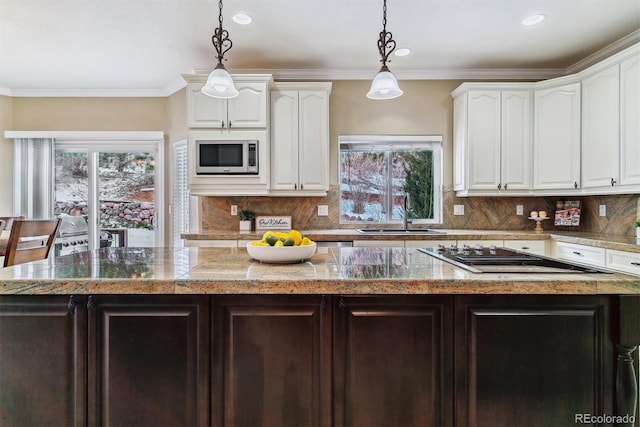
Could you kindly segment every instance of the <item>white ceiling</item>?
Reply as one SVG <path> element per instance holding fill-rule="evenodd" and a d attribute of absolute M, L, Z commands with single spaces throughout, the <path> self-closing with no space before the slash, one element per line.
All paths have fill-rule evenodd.
<path fill-rule="evenodd" d="M 155 96 L 167 95 L 184 85 L 181 74 L 210 70 L 216 63 L 211 37 L 218 20 L 218 2 L 210 0 L 0 0 L 0 93 L 18 96 L 29 96 L 34 94 L 133 93 Z M 414 52 L 408 57 L 392 57 L 390 67 L 399 79 L 434 78 L 486 79 L 493 78 L 545 78 L 569 72 L 592 54 L 618 50 L 640 40 L 640 0 L 388 0 L 387 27 L 400 47 L 410 47 Z M 382 0 L 225 0 L 224 5 L 224 26 L 229 32 L 234 47 L 225 55 L 230 73 L 257 72 L 273 73 L 276 78 L 372 79 L 380 65 L 376 42 L 382 27 Z M 520 25 L 523 18 L 534 13 L 544 13 L 548 18 L 541 24 L 531 27 Z M 239 10 L 251 15 L 254 22 L 248 26 L 237 25 L 230 17 Z"/>

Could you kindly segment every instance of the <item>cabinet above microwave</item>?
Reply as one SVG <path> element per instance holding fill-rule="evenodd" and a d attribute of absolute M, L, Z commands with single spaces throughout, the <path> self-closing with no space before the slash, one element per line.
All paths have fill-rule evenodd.
<path fill-rule="evenodd" d="M 182 75 L 187 82 L 188 128 L 224 129 L 230 131 L 237 129 L 252 129 L 267 128 L 268 120 L 269 92 L 273 82 L 271 75 L 262 75 L 252 74 L 232 76 L 239 94 L 236 98 L 227 99 L 212 98 L 201 93 L 201 89 L 207 78 L 207 74 L 198 74 L 194 75 Z"/>

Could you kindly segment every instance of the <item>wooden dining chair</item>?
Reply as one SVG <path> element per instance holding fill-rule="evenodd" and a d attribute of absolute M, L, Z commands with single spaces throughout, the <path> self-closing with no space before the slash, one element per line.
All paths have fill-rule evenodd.
<path fill-rule="evenodd" d="M 18 220 L 14 221 L 9 237 L 5 254 L 4 265 L 6 267 L 18 264 L 47 258 L 51 250 L 61 219 L 54 219 L 52 220 Z"/>

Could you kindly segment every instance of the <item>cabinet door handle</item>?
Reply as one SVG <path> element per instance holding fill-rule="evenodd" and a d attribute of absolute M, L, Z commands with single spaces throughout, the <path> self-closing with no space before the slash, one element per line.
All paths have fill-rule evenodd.
<path fill-rule="evenodd" d="M 615 186 L 613 185 L 618 182 L 615 180 L 613 179 L 615 178 L 611 178 L 611 186 Z"/>
<path fill-rule="evenodd" d="M 577 251 L 573 251 L 573 254 L 580 256 L 582 256 L 582 255 L 581 253 Z"/>
<path fill-rule="evenodd" d="M 497 186 L 498 190 L 502 189 L 501 188 L 501 184 L 500 182 Z"/>
<path fill-rule="evenodd" d="M 640 262 L 632 262 L 629 264 L 636 266 L 640 266 Z"/>
<path fill-rule="evenodd" d="M 232 127 L 232 122 L 230 121 L 229 120 L 228 125 L 229 128 Z"/>
<path fill-rule="evenodd" d="M 303 190 L 303 183 L 301 183 L 300 188 L 301 186 L 301 190 Z"/>
<path fill-rule="evenodd" d="M 222 128 L 225 128 L 225 121 L 222 121 Z"/>
<path fill-rule="evenodd" d="M 577 189 L 578 187 L 577 181 L 576 183 L 574 180 L 574 189 Z"/>
<path fill-rule="evenodd" d="M 504 190 L 507 190 L 508 186 L 508 184 L 507 182 L 504 186 Z"/>
<path fill-rule="evenodd" d="M 297 183 L 294 183 L 294 190 L 297 190 Z"/>
<path fill-rule="evenodd" d="M 522 250 L 527 250 L 531 248 L 527 246 L 526 246 L 521 247 Z"/>

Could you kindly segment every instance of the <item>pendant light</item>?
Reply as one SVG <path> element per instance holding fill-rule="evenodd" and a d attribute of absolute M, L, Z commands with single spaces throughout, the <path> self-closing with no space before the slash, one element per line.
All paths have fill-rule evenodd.
<path fill-rule="evenodd" d="M 223 30 L 222 25 L 223 20 L 222 11 L 223 5 L 222 0 L 219 0 L 219 27 L 215 29 L 214 35 L 212 37 L 212 42 L 216 50 L 218 63 L 214 70 L 209 75 L 206 84 L 201 88 L 201 92 L 208 96 L 216 98 L 235 98 L 239 93 L 235 87 L 233 80 L 231 76 L 223 65 L 224 54 L 232 48 L 232 43 L 227 30 Z"/>
<path fill-rule="evenodd" d="M 392 37 L 392 33 L 386 31 L 386 13 L 387 9 L 386 0 L 384 0 L 383 11 L 383 28 L 379 35 L 379 39 L 377 43 L 379 52 L 381 56 L 382 67 L 373 80 L 369 91 L 366 96 L 371 99 L 390 99 L 398 97 L 402 95 L 403 91 L 399 88 L 398 83 L 395 77 L 390 71 L 387 65 L 389 55 L 394 51 L 396 44 Z"/>

